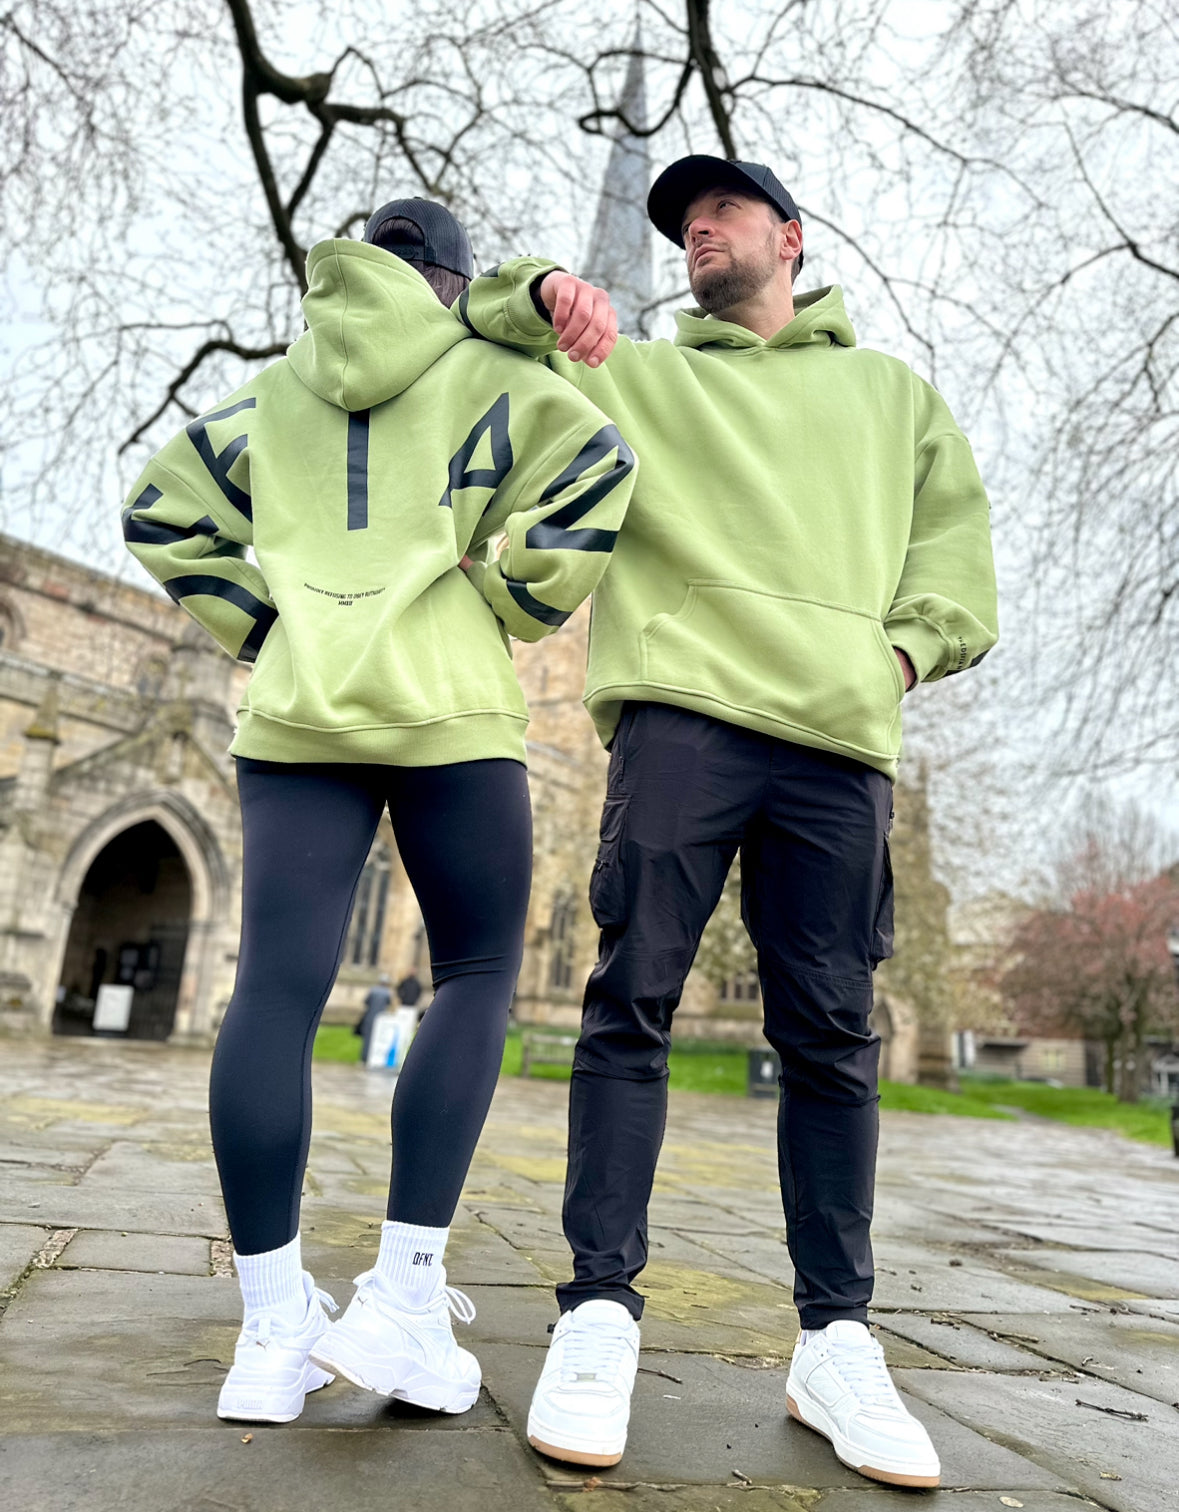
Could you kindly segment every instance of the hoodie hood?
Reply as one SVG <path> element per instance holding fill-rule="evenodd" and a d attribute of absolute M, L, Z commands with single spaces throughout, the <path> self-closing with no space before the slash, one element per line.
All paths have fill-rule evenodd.
<path fill-rule="evenodd" d="M 722 346 L 730 348 L 768 349 L 811 346 L 832 346 L 855 347 L 855 334 L 844 307 L 841 289 L 837 285 L 800 296 L 795 302 L 795 316 L 789 323 L 767 340 L 743 326 L 720 320 L 699 310 L 677 312 L 675 345 L 696 348 Z"/>
<path fill-rule="evenodd" d="M 402 393 L 450 348 L 470 335 L 442 304 L 424 278 L 405 261 L 377 247 L 343 238 L 316 244 L 307 260 L 308 292 L 302 302 L 308 329 L 288 350 L 289 363 L 300 380 L 319 397 L 348 412 L 367 409 Z"/>

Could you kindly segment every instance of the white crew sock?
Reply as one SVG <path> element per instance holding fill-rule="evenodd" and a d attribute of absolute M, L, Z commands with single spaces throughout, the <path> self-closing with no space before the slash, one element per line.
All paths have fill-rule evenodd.
<path fill-rule="evenodd" d="M 815 1329 L 813 1330 L 801 1329 L 801 1343 L 804 1347 L 820 1334 L 824 1332 L 824 1329 Z"/>
<path fill-rule="evenodd" d="M 374 1269 L 388 1285 L 403 1293 L 411 1303 L 423 1304 L 445 1284 L 443 1256 L 450 1228 L 436 1228 L 386 1221 L 382 1223 L 380 1246 Z"/>
<path fill-rule="evenodd" d="M 241 1289 L 246 1317 L 268 1311 L 301 1315 L 306 1310 L 307 1298 L 303 1280 L 300 1234 L 296 1234 L 294 1239 L 279 1249 L 248 1256 L 234 1253 L 234 1261 Z"/>

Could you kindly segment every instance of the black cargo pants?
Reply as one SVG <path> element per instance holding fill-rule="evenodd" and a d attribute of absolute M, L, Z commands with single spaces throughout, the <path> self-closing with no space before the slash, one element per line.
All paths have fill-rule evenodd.
<path fill-rule="evenodd" d="M 887 841 L 892 791 L 888 777 L 856 761 L 783 741 L 670 705 L 628 704 L 613 744 L 599 851 L 591 882 L 591 905 L 601 932 L 599 960 L 588 981 L 571 1088 L 569 1158 L 563 1217 L 574 1260 L 574 1280 L 557 1288 L 562 1311 L 595 1297 L 616 1300 L 639 1318 L 644 1301 L 632 1284 L 647 1260 L 647 1209 L 664 1129 L 671 1021 L 700 940 L 736 853 L 741 852 L 744 919 L 757 951 L 767 1037 L 782 1061 L 777 1147 L 783 1200 L 801 1326 L 818 1329 L 839 1318 L 865 1321 L 874 1279 L 870 1237 L 876 1159 L 878 1038 L 869 1028 L 873 965 L 891 953 L 892 891 Z"/>

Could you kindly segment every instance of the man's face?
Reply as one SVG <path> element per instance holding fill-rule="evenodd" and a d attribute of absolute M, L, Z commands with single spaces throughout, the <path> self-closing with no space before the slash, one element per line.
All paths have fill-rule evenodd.
<path fill-rule="evenodd" d="M 770 205 L 759 196 L 729 187 L 718 187 L 705 192 L 691 202 L 684 213 L 683 230 L 690 287 L 700 307 L 711 313 L 727 310 L 757 295 L 786 265 L 780 251 L 784 224 Z"/>

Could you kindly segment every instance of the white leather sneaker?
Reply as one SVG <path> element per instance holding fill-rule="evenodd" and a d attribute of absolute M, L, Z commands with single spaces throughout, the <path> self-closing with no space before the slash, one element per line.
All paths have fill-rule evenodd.
<path fill-rule="evenodd" d="M 311 1275 L 302 1273 L 306 1304 L 303 1317 L 294 1319 L 284 1311 L 265 1311 L 247 1318 L 236 1343 L 234 1361 L 219 1394 L 217 1414 L 222 1419 L 285 1424 L 297 1418 L 302 1411 L 306 1394 L 329 1384 L 334 1376 L 311 1362 L 309 1356 L 312 1346 L 329 1325 L 323 1309 L 338 1310 L 332 1297 L 315 1287 Z"/>
<path fill-rule="evenodd" d="M 834 1321 L 804 1345 L 801 1341 L 795 1347 L 787 1383 L 787 1407 L 791 1416 L 829 1438 L 840 1461 L 873 1480 L 910 1487 L 937 1487 L 940 1483 L 940 1462 L 925 1428 L 904 1406 L 888 1373 L 882 1349 L 864 1324 L 849 1320 Z"/>
<path fill-rule="evenodd" d="M 532 1399 L 527 1426 L 529 1443 L 542 1454 L 561 1461 L 594 1466 L 610 1466 L 620 1461 L 626 1443 L 631 1395 L 638 1366 L 640 1330 L 625 1306 L 605 1299 L 593 1299 L 563 1314 L 554 1329 L 544 1368 Z"/>
<path fill-rule="evenodd" d="M 371 1269 L 356 1278 L 358 1290 L 341 1319 L 324 1330 L 312 1351 L 312 1359 L 319 1367 L 342 1375 L 359 1387 L 428 1409 L 453 1414 L 467 1411 L 478 1397 L 482 1373 L 477 1359 L 454 1342 L 450 1314 L 469 1324 L 475 1317 L 475 1308 L 465 1294 L 445 1285 L 445 1271 L 440 1271 L 438 1288 L 426 1305 L 408 1306 L 404 1294 Z"/>

